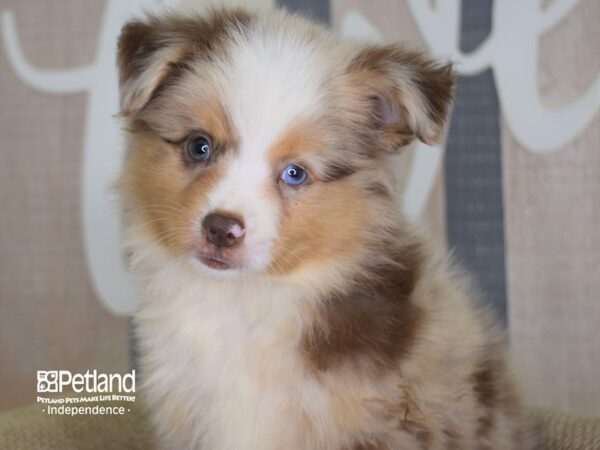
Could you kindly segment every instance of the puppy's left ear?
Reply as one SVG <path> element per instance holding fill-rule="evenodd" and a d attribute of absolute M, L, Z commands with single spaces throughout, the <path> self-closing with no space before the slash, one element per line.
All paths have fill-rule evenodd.
<path fill-rule="evenodd" d="M 365 47 L 355 56 L 347 68 L 347 73 L 353 85 L 368 102 L 362 102 L 368 110 L 371 126 L 375 127 L 381 132 L 387 150 L 392 151 L 411 142 L 415 137 L 430 145 L 439 142 L 443 136 L 444 127 L 453 95 L 455 78 L 451 64 L 437 64 L 419 52 L 405 49 L 398 45 Z"/>

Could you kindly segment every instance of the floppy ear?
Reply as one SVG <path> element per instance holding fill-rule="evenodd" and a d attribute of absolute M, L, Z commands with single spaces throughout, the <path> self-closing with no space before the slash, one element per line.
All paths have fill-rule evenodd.
<path fill-rule="evenodd" d="M 412 141 L 415 137 L 428 144 L 434 144 L 441 140 L 451 101 L 453 96 L 454 82 L 454 73 L 450 64 L 439 65 L 427 58 L 421 53 L 405 49 L 398 45 L 385 45 L 368 47 L 360 51 L 351 62 L 347 70 L 352 83 L 360 87 L 361 95 L 368 96 L 369 113 L 374 120 L 370 122 L 382 132 L 387 149 L 391 151 Z"/>
<path fill-rule="evenodd" d="M 133 116 L 145 106 L 155 92 L 174 70 L 176 66 L 183 67 L 189 58 L 199 56 L 206 56 L 211 52 L 222 51 L 223 43 L 229 32 L 241 30 L 253 17 L 243 9 L 213 10 L 207 17 L 195 16 L 166 16 L 159 18 L 150 15 L 144 20 L 132 20 L 124 26 L 118 39 L 117 63 L 119 75 L 119 82 L 121 114 L 125 116 Z"/>
<path fill-rule="evenodd" d="M 127 23 L 123 28 L 118 40 L 117 64 L 119 75 L 119 89 L 121 114 L 125 116 L 132 116 L 144 107 L 154 92 L 167 75 L 171 65 L 183 56 L 184 42 L 165 29 L 165 24 L 154 17 L 150 17 L 145 21 L 135 20 Z"/>

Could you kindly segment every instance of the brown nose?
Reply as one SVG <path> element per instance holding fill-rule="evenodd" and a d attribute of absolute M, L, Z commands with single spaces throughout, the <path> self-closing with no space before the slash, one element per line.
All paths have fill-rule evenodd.
<path fill-rule="evenodd" d="M 245 229 L 243 223 L 237 219 L 213 213 L 206 216 L 202 222 L 202 226 L 205 232 L 206 239 L 218 247 L 231 247 L 241 242 L 245 233 Z"/>

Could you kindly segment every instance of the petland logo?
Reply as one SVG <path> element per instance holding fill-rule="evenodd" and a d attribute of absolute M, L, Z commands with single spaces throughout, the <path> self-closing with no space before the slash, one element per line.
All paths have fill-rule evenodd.
<path fill-rule="evenodd" d="M 126 374 L 107 374 L 89 370 L 84 373 L 73 373 L 67 370 L 37 370 L 37 402 L 45 407 L 41 411 L 51 415 L 123 415 L 131 412 L 130 405 L 135 402 L 135 369 Z M 39 394 L 66 392 L 66 396 L 50 397 L 45 397 Z M 78 394 L 74 396 L 71 392 Z"/>
<path fill-rule="evenodd" d="M 124 375 L 115 373 L 111 374 L 99 373 L 95 370 L 83 373 L 73 373 L 67 370 L 55 370 L 49 371 L 37 370 L 37 393 L 61 393 L 69 389 L 77 393 L 85 392 L 90 393 L 135 393 L 135 369 L 129 373 Z"/>

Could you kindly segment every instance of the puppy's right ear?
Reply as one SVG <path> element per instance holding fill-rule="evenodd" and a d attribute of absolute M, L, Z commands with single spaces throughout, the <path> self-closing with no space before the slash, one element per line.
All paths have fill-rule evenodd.
<path fill-rule="evenodd" d="M 157 18 L 149 17 L 146 21 L 136 20 L 128 22 L 123 28 L 118 40 L 117 62 L 119 77 L 120 111 L 121 115 L 128 117 L 132 116 L 142 109 L 151 97 L 153 93 L 168 74 L 171 64 L 183 57 L 184 45 L 181 39 L 176 39 L 166 31 Z"/>
<path fill-rule="evenodd" d="M 121 115 L 131 117 L 141 110 L 151 98 L 153 94 L 168 77 L 175 65 L 191 57 L 206 55 L 211 52 L 222 52 L 224 42 L 231 33 L 241 32 L 254 16 L 243 9 L 234 8 L 232 9 L 215 9 L 207 17 L 193 16 L 175 16 L 167 15 L 160 18 L 149 16 L 144 20 L 134 20 L 124 26 L 118 40 L 118 50 L 117 61 L 119 77 Z"/>

